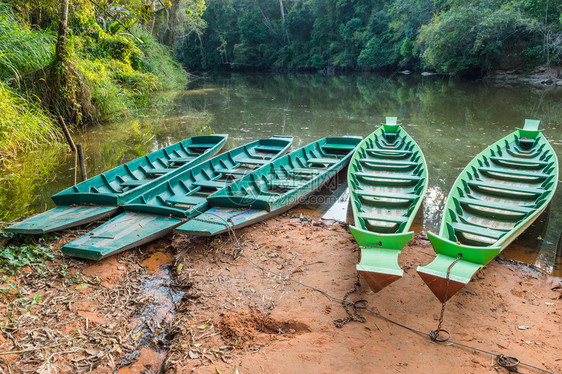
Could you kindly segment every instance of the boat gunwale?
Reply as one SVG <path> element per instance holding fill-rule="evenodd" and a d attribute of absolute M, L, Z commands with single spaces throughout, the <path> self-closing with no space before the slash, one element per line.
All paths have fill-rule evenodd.
<path fill-rule="evenodd" d="M 416 150 L 420 157 L 418 165 L 421 165 L 421 172 L 419 175 L 423 184 L 421 191 L 411 193 L 419 195 L 413 207 L 409 206 L 405 209 L 411 209 L 407 220 L 400 231 L 391 233 L 395 235 L 408 233 L 417 213 L 423 202 L 423 199 L 428 188 L 428 181 L 429 175 L 427 167 L 427 163 L 423 152 L 417 143 L 401 125 L 396 134 L 402 137 L 404 142 L 411 141 L 412 147 L 412 158 Z M 350 162 L 348 170 L 348 180 L 350 192 L 350 197 L 354 220 L 354 226 L 362 230 L 372 232 L 376 234 L 390 234 L 388 233 L 378 233 L 365 227 L 359 219 L 359 211 L 356 202 L 360 201 L 360 196 L 355 193 L 356 189 L 351 185 L 353 169 L 352 168 L 354 161 L 358 163 L 360 158 L 364 158 L 359 153 L 361 149 L 364 149 L 367 156 L 367 143 L 370 139 L 374 142 L 377 137 L 384 136 L 384 124 L 381 124 L 378 128 L 369 135 L 365 137 L 358 147 Z M 404 175 L 415 175 L 413 173 L 404 173 Z M 412 188 L 417 185 L 417 182 Z M 386 187 L 388 186 L 380 185 Z"/>
<path fill-rule="evenodd" d="M 458 188 L 464 191 L 462 181 L 479 180 L 473 177 L 468 179 L 468 175 L 472 175 L 474 169 L 478 170 L 485 157 L 489 158 L 492 152 L 496 153 L 500 150 L 504 150 L 518 140 L 517 136 L 518 130 L 515 130 L 485 148 L 475 156 L 471 160 L 458 175 L 449 191 L 443 211 L 438 235 L 445 239 L 452 241 L 447 232 L 447 223 L 451 221 L 449 211 L 455 212 L 455 216 L 459 216 L 456 212 L 456 207 L 454 203 L 454 199 L 460 199 Z M 533 212 L 523 218 L 499 239 L 495 242 L 483 247 L 501 247 L 502 250 L 514 240 L 518 231 L 528 223 L 534 221 L 546 207 L 554 195 L 557 188 L 557 183 L 553 182 L 553 187 L 535 200 L 540 205 L 534 208 Z M 548 152 L 554 156 L 552 159 L 553 164 L 548 177 L 556 176 L 557 171 L 559 170 L 558 159 L 552 147 L 544 135 L 541 132 L 537 137 L 535 146 L 540 148 L 543 151 L 534 157 L 541 157 Z M 509 199 L 518 200 L 514 196 Z M 541 185 L 546 182 L 542 181 Z"/>
<path fill-rule="evenodd" d="M 207 202 L 187 209 L 171 207 L 159 206 L 142 202 L 137 202 L 143 199 L 150 199 L 154 198 L 162 193 L 160 190 L 166 185 L 171 186 L 171 183 L 184 180 L 186 175 L 190 174 L 191 179 L 196 180 L 196 175 L 201 172 L 205 173 L 204 171 L 208 166 L 214 174 L 218 168 L 222 167 L 221 162 L 224 158 L 234 165 L 239 164 L 234 157 L 242 153 L 249 156 L 253 154 L 248 151 L 258 147 L 269 140 L 275 140 L 287 143 L 275 154 L 271 153 L 273 157 L 267 160 L 269 162 L 256 168 L 251 171 L 252 173 L 260 169 L 269 165 L 274 161 L 282 157 L 292 145 L 293 137 L 276 135 L 269 138 L 263 138 L 244 144 L 208 159 L 183 171 L 160 183 L 123 205 L 124 211 L 131 211 L 151 213 L 151 214 L 170 215 L 177 217 L 189 218 L 200 213 L 208 208 Z"/>
<path fill-rule="evenodd" d="M 170 145 L 116 166 L 82 182 L 69 187 L 50 197 L 58 206 L 76 204 L 92 204 L 101 205 L 105 204 L 114 205 L 121 205 L 136 198 L 164 180 L 169 178 L 203 162 L 217 154 L 224 146 L 229 138 L 228 134 L 211 134 L 207 135 L 196 135 Z M 81 185 L 86 186 L 99 179 L 103 179 L 108 173 L 117 172 L 121 169 L 129 170 L 132 163 L 141 163 L 143 158 L 153 156 L 158 153 L 166 154 L 171 148 L 184 148 L 190 145 L 197 144 L 194 140 L 213 137 L 219 138 L 214 146 L 209 148 L 204 152 L 200 154 L 192 160 L 174 169 L 168 173 L 160 175 L 152 179 L 147 179 L 146 183 L 142 184 L 123 192 L 113 193 L 95 193 L 83 191 L 75 191 L 74 189 Z"/>

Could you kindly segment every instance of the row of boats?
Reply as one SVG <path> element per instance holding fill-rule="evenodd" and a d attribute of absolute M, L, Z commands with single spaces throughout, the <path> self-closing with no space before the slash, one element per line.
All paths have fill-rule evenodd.
<path fill-rule="evenodd" d="M 184 234 L 210 236 L 258 222 L 288 210 L 319 189 L 348 164 L 348 180 L 354 223 L 349 228 L 361 250 L 361 259 L 356 268 L 375 293 L 402 277 L 403 272 L 398 263 L 398 255 L 415 233 L 410 228 L 428 187 L 428 170 L 422 150 L 393 117 L 387 117 L 386 122 L 365 139 L 352 136 L 323 138 L 285 155 L 293 141 L 293 137 L 279 136 L 258 140 L 217 155 L 227 140 L 227 135 L 196 136 L 129 162 L 62 191 L 52 197 L 57 207 L 8 227 L 6 231 L 29 234 L 41 234 L 74 227 L 112 216 L 116 216 L 83 236 L 65 245 L 61 251 L 72 256 L 97 260 L 156 239 L 173 231 Z M 445 206 L 439 234 L 427 234 L 437 255 L 434 261 L 416 270 L 438 299 L 444 302 L 469 282 L 472 276 L 498 254 L 534 221 L 553 197 L 558 182 L 558 161 L 553 149 L 538 128 L 540 121 L 526 120 L 525 126 L 491 145 L 475 157 L 460 174 L 452 188 Z"/>

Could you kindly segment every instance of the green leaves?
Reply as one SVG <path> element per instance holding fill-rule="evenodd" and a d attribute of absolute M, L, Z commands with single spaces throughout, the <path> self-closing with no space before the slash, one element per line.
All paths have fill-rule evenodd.
<path fill-rule="evenodd" d="M 51 251 L 51 247 L 47 247 L 39 244 L 36 245 L 8 246 L 0 248 L 0 272 L 13 272 L 23 267 L 35 264 L 42 263 L 46 260 L 54 257 Z"/>
<path fill-rule="evenodd" d="M 536 21 L 529 18 L 525 18 L 513 4 L 507 3 L 495 6 L 461 3 L 434 17 L 429 24 L 422 26 L 418 39 L 422 47 L 422 58 L 425 65 L 440 72 L 449 73 L 456 73 L 475 68 L 484 70 L 492 68 L 497 57 L 509 46 L 513 49 L 522 48 L 516 46 L 526 44 L 524 40 L 532 40 Z"/>

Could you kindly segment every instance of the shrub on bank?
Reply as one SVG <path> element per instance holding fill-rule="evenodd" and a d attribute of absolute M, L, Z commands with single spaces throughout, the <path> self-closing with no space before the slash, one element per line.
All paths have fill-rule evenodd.
<path fill-rule="evenodd" d="M 68 52 L 73 71 L 78 72 L 80 81 L 84 80 L 91 97 L 98 119 L 105 120 L 114 115 L 127 115 L 141 107 L 149 104 L 148 95 L 155 90 L 182 87 L 187 83 L 187 74 L 173 58 L 169 50 L 158 43 L 150 33 L 138 26 L 133 32 L 110 27 L 103 29 L 96 20 L 93 10 L 83 7 L 71 14 L 69 25 Z M 3 82 L 0 89 L 0 107 L 4 115 L 0 121 L 0 156 L 15 155 L 18 149 L 26 149 L 39 143 L 55 141 L 58 127 L 46 110 L 41 109 L 40 97 L 50 89 L 44 77 L 53 60 L 56 38 L 53 32 L 40 30 L 18 17 L 9 4 L 0 2 L 0 78 Z"/>

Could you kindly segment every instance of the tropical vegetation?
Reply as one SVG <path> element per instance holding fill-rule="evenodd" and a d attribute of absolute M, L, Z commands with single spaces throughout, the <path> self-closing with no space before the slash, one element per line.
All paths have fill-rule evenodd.
<path fill-rule="evenodd" d="M 172 25 L 170 13 L 181 2 L 177 0 L 159 2 L 160 6 L 146 7 L 144 1 L 136 0 L 113 1 L 109 0 L 43 0 L 37 1 L 17 0 L 8 2 L 0 2 L 0 107 L 4 115 L 0 118 L 0 158 L 5 162 L 19 151 L 60 138 L 59 122 L 64 121 L 69 126 L 96 123 L 117 115 L 122 116 L 149 104 L 148 94 L 158 89 L 181 87 L 187 83 L 187 74 L 174 58 L 170 47 L 174 45 Z M 63 18 L 65 2 L 69 6 Z"/>
<path fill-rule="evenodd" d="M 556 64 L 562 61 L 562 0 L 238 0 L 208 0 L 202 18 L 203 28 L 191 28 L 177 46 L 178 56 L 189 70 L 215 70 L 221 67 L 292 70 L 317 70 L 332 68 L 341 70 L 406 69 L 418 70 L 429 69 L 437 72 L 476 76 L 493 69 L 527 69 L 543 63 Z"/>

